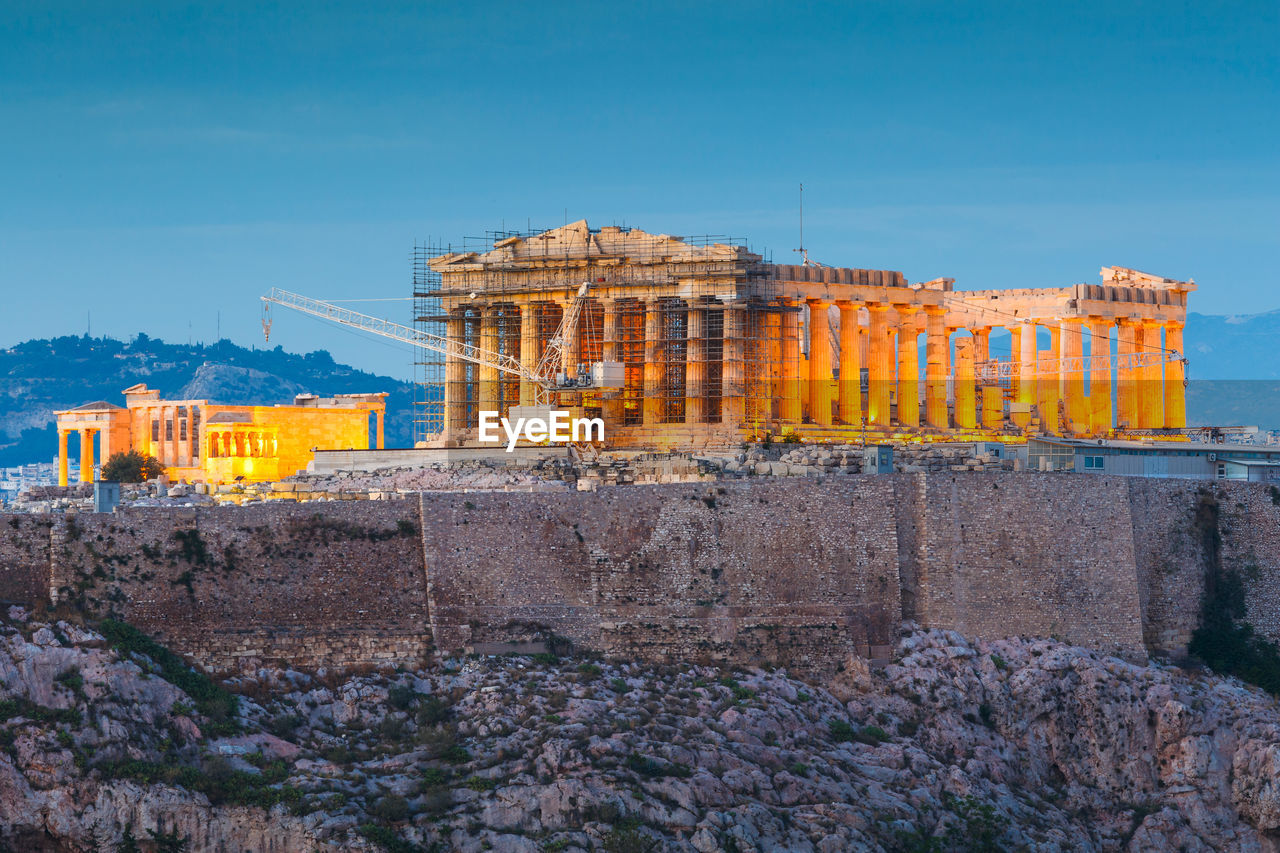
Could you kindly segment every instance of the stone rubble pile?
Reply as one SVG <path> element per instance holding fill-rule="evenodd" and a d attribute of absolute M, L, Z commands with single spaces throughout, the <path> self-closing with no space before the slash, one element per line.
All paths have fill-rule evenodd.
<path fill-rule="evenodd" d="M 952 631 L 909 631 L 898 641 L 892 664 L 872 671 L 855 659 L 831 685 L 808 685 L 779 671 L 522 656 L 456 659 L 423 671 L 342 675 L 267 668 L 228 683 L 241 694 L 240 732 L 216 737 L 190 697 L 161 677 L 147 656 L 118 654 L 94 631 L 63 621 L 46 624 L 14 607 L 0 629 L 0 844 L 31 850 L 114 850 L 128 825 L 139 839 L 155 828 L 189 837 L 191 853 L 233 849 L 312 851 L 403 849 L 477 851 L 880 851 L 909 849 L 1104 850 L 1270 851 L 1280 827 L 1280 711 L 1272 698 L 1234 681 L 1158 665 L 1140 666 L 1049 640 L 970 641 Z M 271 807 L 210 802 L 204 790 L 251 791 Z M 139 768 L 171 767 L 172 780 L 142 782 Z"/>

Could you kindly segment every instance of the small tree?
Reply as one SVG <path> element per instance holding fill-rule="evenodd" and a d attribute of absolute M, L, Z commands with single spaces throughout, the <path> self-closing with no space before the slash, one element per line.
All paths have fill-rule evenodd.
<path fill-rule="evenodd" d="M 164 471 L 163 465 L 153 457 L 145 457 L 136 450 L 114 453 L 103 465 L 101 471 L 101 480 L 123 483 L 139 483 L 161 476 Z"/>

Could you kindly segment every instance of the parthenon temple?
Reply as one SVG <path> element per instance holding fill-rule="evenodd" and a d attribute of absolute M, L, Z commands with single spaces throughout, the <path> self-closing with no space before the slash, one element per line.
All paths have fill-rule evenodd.
<path fill-rule="evenodd" d="M 519 364 L 524 373 L 450 354 L 443 358 L 436 439 L 447 446 L 474 443 L 479 412 L 532 405 L 538 397 L 537 366 L 562 325 L 566 333 L 558 375 L 589 377 L 594 366 L 613 364 L 622 378 L 611 388 L 561 381 L 551 402 L 604 420 L 608 445 L 661 448 L 697 447 L 794 432 L 812 441 L 869 433 L 896 437 L 1173 435 L 1185 425 L 1185 368 L 1181 345 L 1189 295 L 1196 285 L 1120 267 L 1103 267 L 1101 283 L 1037 289 L 955 290 L 951 278 L 910 284 L 901 272 L 807 264 L 773 264 L 731 239 L 678 237 L 619 227 L 593 229 L 583 220 L 541 233 L 503 236 L 474 251 L 433 251 L 420 257 L 415 282 L 418 324 L 463 348 L 471 346 Z"/>

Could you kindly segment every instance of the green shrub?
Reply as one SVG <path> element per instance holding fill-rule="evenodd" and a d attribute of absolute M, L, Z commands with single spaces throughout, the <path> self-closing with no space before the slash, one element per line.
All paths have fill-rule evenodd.
<path fill-rule="evenodd" d="M 102 466 L 100 474 L 100 480 L 121 483 L 139 483 L 159 477 L 164 473 L 164 466 L 153 457 L 145 457 L 135 449 L 125 452 L 112 454 Z"/>
<path fill-rule="evenodd" d="M 390 822 L 399 822 L 405 820 L 409 814 L 409 807 L 405 798 L 398 795 L 389 795 L 379 800 L 372 810 L 372 814 L 379 819 Z"/>
<path fill-rule="evenodd" d="M 236 718 L 239 708 L 238 698 L 206 675 L 191 668 L 177 655 L 167 649 L 130 624 L 108 618 L 98 625 L 98 630 L 124 658 L 135 652 L 148 658 L 157 666 L 159 676 L 185 692 L 195 703 L 196 709 L 210 721 L 202 727 L 207 735 L 224 736 L 238 734 L 240 727 Z"/>

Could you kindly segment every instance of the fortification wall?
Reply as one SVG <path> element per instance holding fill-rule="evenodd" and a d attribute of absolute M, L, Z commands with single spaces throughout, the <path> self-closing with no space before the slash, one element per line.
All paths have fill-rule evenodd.
<path fill-rule="evenodd" d="M 927 626 L 953 629 L 967 635 L 988 638 L 1020 634 L 1058 637 L 1067 641 L 1132 655 L 1143 653 L 1142 623 L 1127 483 L 1124 479 L 1067 475 L 993 472 L 977 474 L 928 475 L 919 505 L 923 513 L 923 554 L 917 592 L 917 619 Z"/>
<path fill-rule="evenodd" d="M 430 646 L 416 502 L 415 501 L 159 510 L 125 510 L 109 515 L 85 514 L 66 518 L 53 549 L 52 582 L 60 598 L 130 622 L 213 669 L 232 669 L 277 659 L 309 667 L 416 662 L 428 654 Z"/>
<path fill-rule="evenodd" d="M 1267 486 L 1055 474 L 955 472 L 604 488 L 592 493 L 424 493 L 418 500 L 191 509 L 134 509 L 110 515 L 0 516 L 0 600 L 33 602 L 56 598 L 128 620 L 216 670 L 280 658 L 300 667 L 412 662 L 439 649 L 498 648 L 553 631 L 585 647 L 624 657 L 780 663 L 808 673 L 830 672 L 852 655 L 880 656 L 903 618 L 980 637 L 1047 635 L 1124 653 L 1184 651 L 1198 620 L 1205 573 L 1218 559 L 1245 578 L 1249 619 L 1267 636 L 1280 640 L 1280 498 Z"/>
<path fill-rule="evenodd" d="M 805 670 L 831 671 L 854 653 L 863 657 L 885 655 L 901 611 L 892 480 L 867 477 L 825 482 L 785 480 L 740 484 L 606 488 L 591 493 L 423 495 L 424 538 L 433 635 L 443 650 L 526 639 L 533 627 L 545 627 L 580 644 L 612 654 L 664 660 L 768 660 Z"/>
<path fill-rule="evenodd" d="M 1205 537 L 1210 531 L 1204 525 L 1213 520 L 1209 515 L 1197 520 L 1197 512 L 1203 497 L 1216 502 L 1215 488 L 1209 483 L 1166 479 L 1128 478 L 1135 554 L 1135 565 L 1142 605 L 1144 640 L 1149 650 L 1179 657 L 1185 655 L 1193 632 L 1198 624 L 1201 600 L 1205 586 L 1206 558 Z M 1232 484 L 1227 490 L 1236 491 L 1241 484 Z"/>
<path fill-rule="evenodd" d="M 52 518 L 41 515 L 19 514 L 0 514 L 0 606 L 9 603 L 29 604 L 47 598 L 50 582 L 49 573 Z"/>
<path fill-rule="evenodd" d="M 1219 515 L 1223 566 L 1238 570 L 1244 582 L 1247 618 L 1257 631 L 1274 641 L 1280 642 L 1280 492 L 1270 484 L 1256 483 L 1237 483 L 1228 488 L 1215 490 Z"/>

